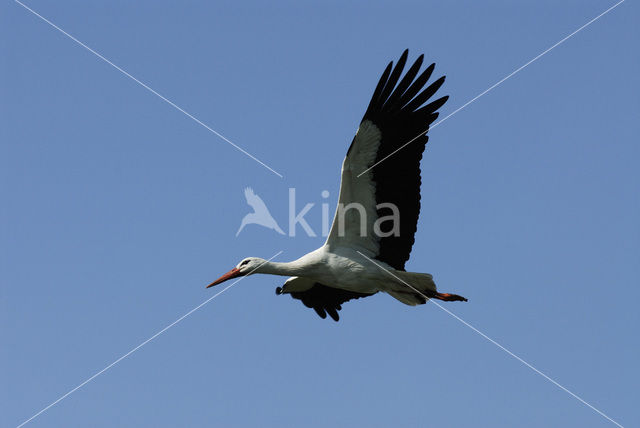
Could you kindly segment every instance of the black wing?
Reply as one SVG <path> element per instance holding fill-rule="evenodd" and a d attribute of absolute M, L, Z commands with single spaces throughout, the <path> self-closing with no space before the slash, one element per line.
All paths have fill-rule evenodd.
<path fill-rule="evenodd" d="M 420 210 L 420 163 L 428 138 L 426 134 L 430 125 L 438 116 L 437 110 L 447 101 L 447 95 L 425 105 L 445 81 L 445 75 L 439 78 L 424 89 L 436 65 L 432 64 L 418 76 L 423 60 L 422 54 L 401 78 L 409 51 L 405 50 L 395 66 L 390 62 L 381 77 L 343 164 L 340 197 L 340 201 L 344 206 L 354 201 L 364 205 L 366 210 L 378 218 L 389 216 L 391 212 L 389 207 L 376 208 L 381 204 L 392 203 L 399 211 L 399 234 L 384 236 L 392 231 L 393 222 L 381 222 L 380 227 L 383 237 L 377 237 L 372 231 L 373 219 L 368 218 L 367 237 L 353 236 L 359 229 L 359 222 L 354 212 L 348 219 L 346 238 L 338 236 L 335 218 L 328 241 L 328 245 L 343 245 L 356 246 L 362 251 L 398 270 L 403 270 L 412 248 Z M 369 196 L 375 188 L 375 195 Z"/>
<path fill-rule="evenodd" d="M 393 62 L 389 63 L 378 84 L 363 120 L 370 120 L 381 130 L 382 138 L 375 163 L 383 161 L 372 169 L 373 179 L 376 184 L 376 203 L 390 202 L 396 205 L 400 212 L 400 236 L 390 236 L 381 239 L 378 259 L 387 263 L 396 269 L 402 270 L 409 257 L 414 240 L 420 209 L 420 188 L 421 184 L 420 163 L 428 138 L 426 134 L 430 125 L 438 116 L 437 110 L 447 101 L 448 95 L 421 107 L 424 103 L 430 99 L 445 81 L 445 76 L 440 77 L 426 88 L 422 89 L 433 72 L 435 64 L 431 64 L 421 75 L 414 80 L 423 61 L 423 54 L 419 57 L 398 84 L 399 79 L 407 59 L 409 50 L 405 50 L 392 72 L 389 75 Z M 401 149 L 399 148 L 415 138 L 415 140 Z M 379 210 L 378 215 L 390 215 Z M 397 183 L 402 183 L 402 187 L 398 188 Z M 390 155 L 399 149 L 397 153 Z"/>
<path fill-rule="evenodd" d="M 361 293 L 328 287 L 316 282 L 312 287 L 304 291 L 294 291 L 289 293 L 295 299 L 301 300 L 304 305 L 315 310 L 315 311 L 321 318 L 325 319 L 328 313 L 334 321 L 339 321 L 339 316 L 338 311 L 342 309 L 340 305 L 350 300 L 371 296 L 376 293 Z M 283 294 L 282 287 L 276 287 L 276 294 Z"/>

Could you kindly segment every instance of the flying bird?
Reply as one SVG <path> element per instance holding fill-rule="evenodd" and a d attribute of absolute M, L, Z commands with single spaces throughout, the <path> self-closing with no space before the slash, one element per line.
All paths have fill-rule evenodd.
<path fill-rule="evenodd" d="M 236 238 L 247 224 L 257 224 L 274 230 L 283 236 L 285 234 L 274 219 L 263 201 L 251 188 L 247 187 L 244 192 L 247 204 L 253 208 L 254 212 L 248 214 L 242 219 L 241 224 L 236 234 Z"/>
<path fill-rule="evenodd" d="M 431 298 L 447 301 L 467 301 L 461 295 L 437 292 L 432 275 L 404 271 L 414 242 L 420 208 L 420 163 L 428 138 L 426 134 L 430 125 L 438 116 L 437 110 L 447 101 L 448 95 L 427 103 L 446 80 L 444 75 L 425 87 L 434 70 L 435 64 L 431 64 L 419 74 L 424 58 L 421 54 L 401 79 L 409 51 L 405 50 L 394 67 L 391 61 L 384 70 L 343 162 L 338 206 L 329 235 L 323 246 L 291 262 L 285 263 L 272 262 L 256 257 L 245 258 L 234 268 L 209 285 L 211 287 L 233 278 L 256 273 L 290 276 L 282 286 L 276 288 L 276 295 L 289 294 L 324 318 L 328 315 L 337 322 L 342 304 L 350 300 L 367 297 L 382 291 L 408 305 L 421 305 Z"/>

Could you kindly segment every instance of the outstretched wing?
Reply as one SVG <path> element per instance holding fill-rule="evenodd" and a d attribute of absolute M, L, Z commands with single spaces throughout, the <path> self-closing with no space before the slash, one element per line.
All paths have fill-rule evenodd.
<path fill-rule="evenodd" d="M 329 287 L 313 281 L 302 278 L 295 277 L 288 280 L 284 287 L 276 287 L 276 294 L 290 294 L 293 298 L 301 301 L 306 306 L 313 309 L 321 318 L 325 319 L 328 313 L 334 321 L 339 321 L 339 316 L 338 311 L 342 309 L 341 305 L 350 300 L 370 296 L 376 293 L 360 293 Z"/>
<path fill-rule="evenodd" d="M 247 203 L 252 207 L 255 213 L 261 214 L 265 213 L 269 213 L 269 212 L 265 204 L 262 200 L 258 195 L 254 193 L 253 188 L 247 187 L 244 192 Z"/>
<path fill-rule="evenodd" d="M 426 134 L 430 125 L 438 116 L 437 111 L 449 97 L 442 97 L 424 106 L 445 81 L 444 75 L 424 88 L 435 67 L 433 63 L 418 76 L 423 60 L 422 54 L 400 80 L 409 52 L 405 50 L 395 67 L 390 62 L 381 77 L 343 163 L 338 209 L 326 245 L 333 247 L 347 246 L 354 248 L 399 270 L 404 270 L 404 266 L 409 257 L 414 240 L 420 208 L 420 162 L 428 138 Z M 347 208 L 354 203 L 363 208 Z M 343 215 L 339 215 L 342 205 Z"/>

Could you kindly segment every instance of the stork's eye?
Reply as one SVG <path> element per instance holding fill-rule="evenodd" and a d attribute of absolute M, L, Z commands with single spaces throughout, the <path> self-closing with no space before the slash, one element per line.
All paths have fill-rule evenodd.
<path fill-rule="evenodd" d="M 250 260 L 245 260 L 241 262 L 240 266 L 242 266 L 246 265 L 249 261 Z"/>

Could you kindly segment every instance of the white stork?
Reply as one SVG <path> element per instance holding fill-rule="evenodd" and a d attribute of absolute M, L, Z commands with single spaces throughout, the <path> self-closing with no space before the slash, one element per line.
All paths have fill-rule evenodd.
<path fill-rule="evenodd" d="M 410 256 L 420 210 L 420 161 L 428 139 L 426 134 L 430 125 L 438 116 L 437 110 L 447 101 L 448 95 L 424 105 L 444 83 L 445 77 L 440 77 L 423 90 L 436 65 L 432 64 L 418 76 L 423 60 L 422 54 L 400 80 L 409 52 L 405 49 L 394 69 L 392 61 L 388 64 L 381 77 L 343 163 L 338 208 L 327 240 L 323 246 L 294 261 L 286 263 L 271 262 L 255 257 L 245 258 L 234 268 L 208 286 L 214 286 L 232 278 L 257 273 L 291 276 L 282 287 L 276 287 L 276 294 L 289 294 L 324 318 L 329 314 L 335 321 L 339 320 L 338 312 L 346 301 L 385 292 L 407 305 L 425 304 L 428 297 L 447 301 L 468 300 L 458 294 L 438 293 L 431 274 L 406 272 L 404 266 Z M 376 220 L 388 215 L 389 204 L 393 204 L 399 212 L 399 223 L 385 229 Z M 366 216 L 355 210 L 346 210 L 339 216 L 339 210 L 353 203 L 363 206 Z"/>

